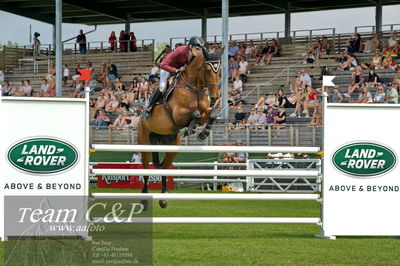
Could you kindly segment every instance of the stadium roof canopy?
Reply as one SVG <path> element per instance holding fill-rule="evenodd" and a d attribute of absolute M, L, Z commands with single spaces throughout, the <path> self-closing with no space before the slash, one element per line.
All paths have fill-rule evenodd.
<path fill-rule="evenodd" d="M 138 1 L 126 0 L 63 0 L 63 23 L 76 23 L 90 25 L 116 24 L 128 22 L 133 23 L 157 21 L 199 19 L 204 16 L 204 10 L 207 9 L 207 18 L 221 17 L 221 0 L 142 0 Z M 0 0 L 0 10 L 48 23 L 54 24 L 55 18 L 55 0 Z M 229 0 L 229 17 L 257 15 L 276 14 L 284 13 L 287 6 L 287 1 L 265 0 Z M 376 6 L 376 0 L 290 0 L 290 13 L 297 12 L 315 11 Z M 382 0 L 383 5 L 399 4 L 400 0 Z"/>

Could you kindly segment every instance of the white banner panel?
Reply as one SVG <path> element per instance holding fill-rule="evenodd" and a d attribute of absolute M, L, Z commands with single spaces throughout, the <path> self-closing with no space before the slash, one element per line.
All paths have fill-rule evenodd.
<path fill-rule="evenodd" d="M 400 198 L 400 169 L 398 165 L 400 146 L 399 136 L 400 126 L 396 121 L 400 114 L 400 105 L 368 104 L 327 104 L 324 110 L 324 161 L 323 184 L 323 234 L 327 236 L 350 235 L 400 235 L 400 214 L 399 210 Z"/>
<path fill-rule="evenodd" d="M 0 97 L 0 112 L 2 129 L 0 133 L 0 186 L 0 236 L 4 238 L 4 196 L 78 196 L 87 196 L 88 189 L 88 103 L 86 99 L 7 97 Z"/>

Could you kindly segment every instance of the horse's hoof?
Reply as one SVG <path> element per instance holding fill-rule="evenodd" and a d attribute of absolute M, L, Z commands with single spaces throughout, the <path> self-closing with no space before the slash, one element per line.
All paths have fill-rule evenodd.
<path fill-rule="evenodd" d="M 148 204 L 148 200 L 141 200 L 141 202 L 140 202 L 143 206 L 143 212 L 146 211 L 147 211 L 149 203 Z"/>
<path fill-rule="evenodd" d="M 198 141 L 202 141 L 206 140 L 209 135 L 209 134 L 204 133 L 200 133 L 197 135 L 197 139 Z"/>
<path fill-rule="evenodd" d="M 159 204 L 161 208 L 166 208 L 168 205 L 168 201 L 166 200 L 159 200 Z"/>
<path fill-rule="evenodd" d="M 179 131 L 178 136 L 182 138 L 186 137 L 187 136 L 188 128 L 186 127 L 184 128 L 183 128 Z"/>

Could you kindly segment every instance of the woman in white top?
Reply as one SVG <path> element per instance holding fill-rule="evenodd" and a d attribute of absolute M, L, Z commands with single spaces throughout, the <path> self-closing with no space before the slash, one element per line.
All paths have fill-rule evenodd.
<path fill-rule="evenodd" d="M 275 107 L 276 105 L 277 99 L 274 93 L 272 92 L 268 92 L 270 93 L 266 94 L 266 97 L 261 96 L 258 101 L 256 105 L 255 104 L 255 108 L 262 107 L 265 109 L 267 109 L 268 106 Z"/>
<path fill-rule="evenodd" d="M 141 77 L 141 81 L 139 85 L 139 94 L 138 99 L 140 100 L 144 98 L 145 102 L 147 99 L 147 94 L 149 91 L 149 84 L 146 79 L 145 77 Z"/>
<path fill-rule="evenodd" d="M 368 87 L 363 87 L 361 92 L 359 96 L 357 101 L 354 102 L 358 103 L 373 103 L 373 99 L 371 93 L 369 91 Z"/>
<path fill-rule="evenodd" d="M 242 91 L 243 87 L 242 89 L 243 84 L 242 81 L 238 75 L 235 76 L 235 81 L 233 82 L 233 86 L 234 87 L 230 88 L 229 93 L 235 92 L 236 93 L 238 91 Z"/>

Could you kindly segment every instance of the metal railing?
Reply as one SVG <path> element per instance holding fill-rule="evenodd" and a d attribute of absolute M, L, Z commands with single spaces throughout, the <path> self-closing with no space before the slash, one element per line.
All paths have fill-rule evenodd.
<path fill-rule="evenodd" d="M 368 25 L 366 26 L 356 26 L 354 29 L 354 33 L 369 32 L 375 32 L 375 25 Z M 382 27 L 382 31 L 388 31 L 392 32 L 395 30 L 400 30 L 400 24 L 383 24 Z M 368 30 L 363 30 L 363 29 L 367 29 Z M 364 31 L 359 31 L 362 30 Z"/>

